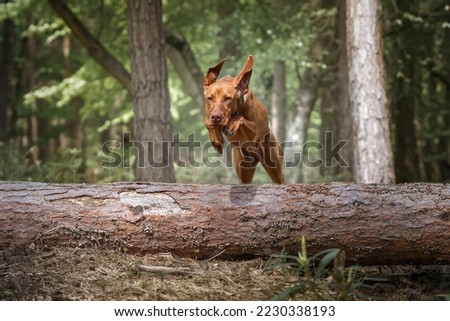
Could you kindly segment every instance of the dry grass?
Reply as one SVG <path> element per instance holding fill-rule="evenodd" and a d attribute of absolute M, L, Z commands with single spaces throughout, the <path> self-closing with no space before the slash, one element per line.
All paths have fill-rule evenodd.
<path fill-rule="evenodd" d="M 235 262 L 214 260 L 208 261 L 200 261 L 175 257 L 169 254 L 138 256 L 103 250 L 82 248 L 53 248 L 45 251 L 36 250 L 25 253 L 8 250 L 0 251 L 0 300 L 269 300 L 284 289 L 302 280 L 288 268 L 264 269 L 268 262 L 262 259 Z M 375 294 L 383 298 L 397 300 L 425 300 L 442 299 L 444 295 L 450 293 L 447 266 L 437 283 L 421 280 L 415 281 L 408 277 L 396 276 L 392 282 L 375 286 Z M 398 275 L 399 269 L 386 271 L 380 268 L 371 268 L 374 275 Z M 415 275 L 408 273 L 417 268 L 412 267 L 400 272 L 404 275 Z M 315 299 L 312 297 L 296 297 L 296 299 Z"/>
<path fill-rule="evenodd" d="M 213 261 L 200 261 L 178 258 L 168 254 L 137 256 L 102 250 L 55 248 L 50 251 L 25 255 L 3 255 L 3 261 L 0 265 L 0 299 L 7 300 L 265 300 L 269 299 L 289 283 L 299 278 L 294 275 L 277 270 L 263 270 L 264 261 L 259 259 L 250 261 L 235 262 Z M 175 273 L 165 271 L 147 272 L 144 267 L 160 267 L 178 268 Z"/>

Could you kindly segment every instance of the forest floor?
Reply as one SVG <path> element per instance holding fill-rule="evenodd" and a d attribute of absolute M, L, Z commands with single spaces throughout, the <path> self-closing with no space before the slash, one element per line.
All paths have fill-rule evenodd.
<path fill-rule="evenodd" d="M 90 248 L 52 248 L 45 250 L 35 250 L 23 253 L 6 250 L 0 251 L 0 300 L 239 300 L 269 300 L 288 288 L 308 281 L 286 265 L 269 268 L 274 263 L 274 259 L 257 259 L 246 261 L 196 260 L 179 258 L 167 253 L 165 254 L 140 256 Z M 450 289 L 450 266 L 419 267 L 415 266 L 381 266 L 364 268 L 365 275 L 369 277 L 384 278 L 382 282 L 372 282 L 369 292 L 354 292 L 347 298 L 355 300 L 440 300 L 449 299 Z M 318 281 L 324 297 L 334 299 L 340 294 L 331 285 L 333 278 L 329 277 Z M 308 292 L 293 297 L 297 300 L 318 300 L 317 294 Z"/>

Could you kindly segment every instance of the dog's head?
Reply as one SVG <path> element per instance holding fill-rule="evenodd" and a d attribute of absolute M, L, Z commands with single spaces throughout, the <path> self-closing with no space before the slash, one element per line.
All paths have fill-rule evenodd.
<path fill-rule="evenodd" d="M 219 73 L 225 61 L 224 59 L 217 65 L 208 69 L 204 79 L 204 92 L 206 104 L 206 116 L 209 123 L 216 126 L 225 126 L 229 123 L 230 118 L 238 113 L 239 102 L 249 90 L 249 84 L 252 72 L 253 60 L 253 56 L 249 55 L 241 72 L 235 77 L 226 76 L 218 80 Z"/>

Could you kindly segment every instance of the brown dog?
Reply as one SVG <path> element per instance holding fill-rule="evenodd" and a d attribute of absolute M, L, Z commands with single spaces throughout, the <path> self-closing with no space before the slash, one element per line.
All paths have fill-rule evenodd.
<path fill-rule="evenodd" d="M 226 135 L 232 146 L 232 156 L 233 164 L 240 182 L 247 184 L 252 182 L 256 166 L 260 161 L 274 183 L 284 183 L 284 178 L 282 172 L 282 153 L 280 145 L 271 131 L 268 124 L 268 114 L 262 103 L 253 96 L 249 88 L 249 84 L 252 72 L 253 56 L 249 56 L 241 72 L 235 77 L 225 76 L 217 81 L 221 68 L 226 60 L 222 60 L 218 65 L 209 69 L 204 79 L 204 92 L 206 104 L 206 114 L 205 125 L 209 132 L 211 143 L 218 152 L 222 155 L 224 140 L 222 134 Z"/>

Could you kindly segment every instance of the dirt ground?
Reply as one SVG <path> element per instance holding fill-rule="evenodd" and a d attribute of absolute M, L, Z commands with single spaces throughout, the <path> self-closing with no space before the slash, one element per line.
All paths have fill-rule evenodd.
<path fill-rule="evenodd" d="M 201 261 L 179 258 L 167 253 L 156 255 L 139 256 L 89 248 L 54 248 L 43 250 L 30 250 L 26 253 L 9 250 L 0 250 L 0 300 L 269 300 L 285 289 L 305 281 L 304 278 L 287 267 L 267 268 L 273 263 L 273 259 L 256 259 L 248 261 L 221 261 L 213 259 Z M 384 267 L 366 267 L 365 272 L 368 277 L 383 277 L 386 281 L 371 283 L 372 288 L 368 296 L 352 295 L 353 299 L 408 300 L 439 300 L 450 299 L 450 266 L 417 267 L 409 266 Z M 295 300 L 317 300 L 312 294 L 296 295 Z M 324 284 L 331 280 L 325 279 Z"/>

